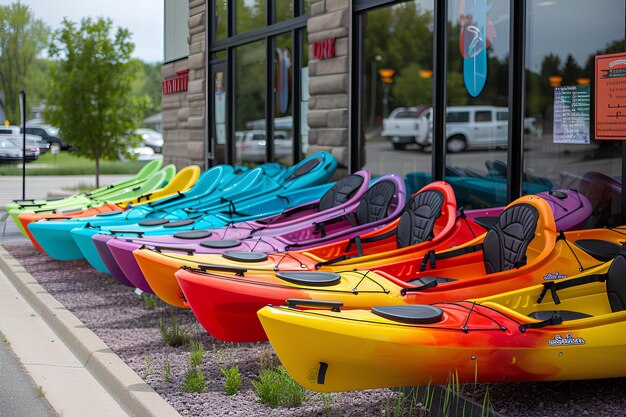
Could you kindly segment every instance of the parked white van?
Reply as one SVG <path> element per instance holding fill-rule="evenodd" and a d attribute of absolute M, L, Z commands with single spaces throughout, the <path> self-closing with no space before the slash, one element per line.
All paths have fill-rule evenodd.
<path fill-rule="evenodd" d="M 488 147 L 492 148 L 499 147 L 506 147 L 508 142 L 508 108 L 491 106 L 451 106 L 447 108 L 446 127 L 446 150 L 452 153 L 461 152 L 469 148 Z M 422 147 L 432 145 L 432 107 L 423 112 L 419 120 L 420 124 L 430 127 L 426 129 L 417 129 L 421 132 L 427 131 L 427 134 L 416 135 L 416 143 Z"/>

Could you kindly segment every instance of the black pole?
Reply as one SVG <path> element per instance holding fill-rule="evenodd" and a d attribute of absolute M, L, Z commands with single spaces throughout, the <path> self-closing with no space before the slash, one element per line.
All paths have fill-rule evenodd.
<path fill-rule="evenodd" d="M 25 154 L 26 146 L 26 125 L 25 127 L 26 121 L 26 94 L 25 90 L 20 91 L 21 111 L 21 125 L 23 136 L 23 147 L 22 151 L 23 155 L 22 185 L 22 199 L 25 200 L 26 178 L 26 158 Z"/>
<path fill-rule="evenodd" d="M 510 0 L 510 36 L 509 59 L 509 75 L 508 88 L 509 98 L 508 146 L 507 161 L 508 165 L 507 180 L 507 202 L 511 202 L 523 194 L 522 184 L 523 164 L 524 121 L 525 103 L 525 38 L 526 0 Z"/>
<path fill-rule="evenodd" d="M 447 18 L 447 1 L 435 1 L 434 13 L 433 48 L 433 92 L 432 113 L 433 121 L 432 144 L 432 177 L 433 181 L 443 180 L 445 175 L 446 120 L 447 82 L 446 83 L 447 71 L 447 43 L 448 39 L 447 32 L 448 25 Z"/>

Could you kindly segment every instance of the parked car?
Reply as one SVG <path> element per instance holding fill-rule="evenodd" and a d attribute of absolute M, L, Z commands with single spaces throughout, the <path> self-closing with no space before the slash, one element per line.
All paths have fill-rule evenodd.
<path fill-rule="evenodd" d="M 22 161 L 22 143 L 10 138 L 0 136 L 0 163 L 14 163 Z M 35 160 L 40 156 L 40 149 L 31 143 L 27 142 L 24 156 L 27 162 Z"/>
<path fill-rule="evenodd" d="M 16 126 L 2 126 L 0 129 L 0 137 L 13 140 L 19 145 L 21 150 L 21 145 L 24 138 L 22 133 L 20 127 Z M 41 154 L 48 150 L 50 145 L 40 136 L 26 133 L 26 145 L 28 148 L 37 147 Z M 40 155 L 38 153 L 37 157 Z"/>
<path fill-rule="evenodd" d="M 266 159 L 266 132 L 263 130 L 249 130 L 247 131 L 240 131 L 235 133 L 236 141 L 235 145 L 237 158 L 238 162 L 264 162 Z M 292 140 L 286 131 L 278 130 L 274 132 L 274 137 L 273 141 L 275 158 L 277 159 L 291 155 L 293 147 Z"/>
<path fill-rule="evenodd" d="M 451 106 L 447 108 L 446 121 L 446 150 L 452 153 L 461 152 L 469 148 L 488 147 L 506 147 L 508 143 L 508 107 L 482 106 Z M 422 147 L 432 145 L 432 107 L 423 112 L 418 121 L 420 134 L 416 136 L 416 143 Z"/>
<path fill-rule="evenodd" d="M 161 133 L 149 128 L 139 128 L 132 132 L 134 134 L 140 136 L 143 142 L 143 145 L 153 149 L 155 153 L 162 153 L 164 143 L 163 136 Z"/>
<path fill-rule="evenodd" d="M 31 134 L 41 136 L 50 146 L 56 145 L 62 150 L 68 150 L 71 146 L 66 142 L 61 140 L 59 133 L 59 129 L 52 126 L 44 123 L 34 122 L 27 121 L 25 130 L 27 134 Z"/>
<path fill-rule="evenodd" d="M 389 140 L 395 150 L 399 150 L 404 149 L 407 145 L 416 143 L 416 137 L 419 135 L 424 135 L 428 132 L 422 132 L 421 129 L 427 129 L 426 125 L 422 125 L 418 122 L 420 115 L 429 108 L 425 105 L 420 107 L 400 107 L 393 110 L 388 117 L 383 120 L 383 128 L 381 132 L 381 136 Z"/>

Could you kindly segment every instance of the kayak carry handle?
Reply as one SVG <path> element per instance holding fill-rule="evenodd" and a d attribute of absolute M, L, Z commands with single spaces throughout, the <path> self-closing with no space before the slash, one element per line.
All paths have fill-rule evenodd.
<path fill-rule="evenodd" d="M 340 308 L 344 305 L 342 302 L 334 301 L 313 300 L 309 299 L 302 299 L 290 298 L 286 300 L 286 306 L 290 308 L 294 308 L 297 306 L 313 307 L 322 308 L 330 308 L 330 311 L 335 312 L 341 312 Z"/>
<path fill-rule="evenodd" d="M 143 231 L 123 230 L 110 230 L 109 232 L 114 236 L 116 236 L 122 234 L 132 234 L 136 235 L 140 238 L 142 238 L 144 234 L 144 232 Z"/>
<path fill-rule="evenodd" d="M 198 267 L 201 270 L 206 272 L 207 271 L 212 270 L 235 273 L 235 275 L 243 277 L 245 272 L 247 272 L 248 269 L 235 267 L 218 265 L 206 264 L 199 264 Z"/>
<path fill-rule="evenodd" d="M 154 250 L 158 252 L 161 252 L 162 250 L 173 251 L 179 251 L 187 253 L 187 255 L 191 256 L 195 253 L 195 249 L 193 248 L 188 248 L 169 246 L 163 246 L 157 245 L 159 246 L 153 246 Z"/>

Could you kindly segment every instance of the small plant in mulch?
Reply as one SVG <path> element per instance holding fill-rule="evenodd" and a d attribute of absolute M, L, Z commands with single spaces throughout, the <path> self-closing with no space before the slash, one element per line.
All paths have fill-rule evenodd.
<path fill-rule="evenodd" d="M 185 380 L 181 386 L 181 390 L 184 392 L 194 392 L 201 393 L 205 391 L 207 385 L 205 377 L 201 369 L 200 369 L 205 351 L 201 342 L 197 341 L 190 341 L 190 347 L 191 351 L 187 359 L 189 368 L 185 376 Z"/>
<path fill-rule="evenodd" d="M 418 391 L 411 391 L 410 393 L 406 394 L 402 392 L 395 393 L 389 396 L 382 405 L 381 408 L 382 415 L 395 417 L 410 416 L 424 416 L 427 411 L 423 408 L 418 396 Z"/>
<path fill-rule="evenodd" d="M 276 370 L 268 369 L 260 371 L 258 380 L 252 380 L 253 391 L 258 398 L 259 402 L 268 405 L 273 408 L 280 406 L 289 407 L 297 407 L 303 404 L 308 398 L 309 392 L 298 384 L 288 373 L 284 367 L 280 366 Z"/>
<path fill-rule="evenodd" d="M 147 375 L 151 375 L 153 371 L 151 364 L 151 358 L 150 354 L 146 354 L 144 358 L 145 364 L 145 368 Z"/>
<path fill-rule="evenodd" d="M 165 383 L 169 383 L 170 381 L 171 367 L 171 363 L 169 359 L 170 358 L 166 358 L 163 364 L 163 378 Z"/>
<path fill-rule="evenodd" d="M 163 319 L 159 319 L 159 325 L 163 340 L 164 344 L 174 347 L 179 347 L 189 342 L 191 330 L 188 328 L 183 327 L 179 325 L 175 315 L 172 315 L 169 325 L 164 323 Z"/>
<path fill-rule="evenodd" d="M 157 305 L 158 300 L 157 297 L 151 294 L 144 293 L 143 292 L 142 297 L 144 304 L 144 309 L 150 311 L 155 309 Z"/>
<path fill-rule="evenodd" d="M 220 371 L 221 371 L 225 378 L 224 387 L 228 396 L 233 395 L 240 389 L 241 383 L 241 376 L 237 365 L 234 367 L 228 368 L 220 367 Z"/>
<path fill-rule="evenodd" d="M 275 370 L 278 365 L 276 360 L 270 349 L 264 348 L 261 353 L 259 360 L 259 371 L 271 370 Z"/>

